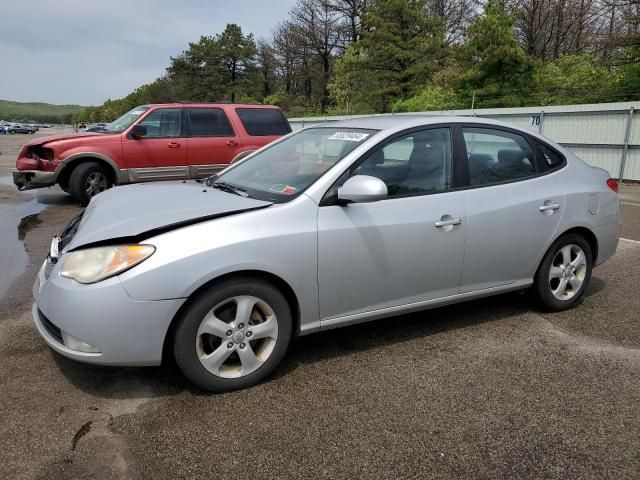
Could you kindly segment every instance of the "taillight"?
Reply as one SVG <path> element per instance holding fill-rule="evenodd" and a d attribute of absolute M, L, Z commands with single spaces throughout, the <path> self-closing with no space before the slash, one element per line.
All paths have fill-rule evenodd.
<path fill-rule="evenodd" d="M 610 178 L 609 178 L 606 183 L 609 188 L 615 192 L 618 193 L 619 188 L 618 187 L 618 182 L 616 179 Z"/>

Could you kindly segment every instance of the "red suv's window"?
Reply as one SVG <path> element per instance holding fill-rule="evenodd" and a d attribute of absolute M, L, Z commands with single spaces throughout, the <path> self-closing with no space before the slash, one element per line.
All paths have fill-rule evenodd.
<path fill-rule="evenodd" d="M 190 137 L 207 137 L 234 136 L 234 132 L 224 111 L 220 108 L 191 108 L 187 110 L 190 126 Z"/>
<path fill-rule="evenodd" d="M 140 125 L 145 126 L 147 131 L 145 138 L 166 138 L 181 137 L 181 109 L 177 108 L 166 108 L 164 109 L 157 109 L 152 112 L 140 122 Z"/>
<path fill-rule="evenodd" d="M 252 136 L 267 136 L 284 135 L 291 132 L 290 125 L 280 110 L 276 109 L 238 108 L 237 108 L 236 111 L 248 134 Z"/>

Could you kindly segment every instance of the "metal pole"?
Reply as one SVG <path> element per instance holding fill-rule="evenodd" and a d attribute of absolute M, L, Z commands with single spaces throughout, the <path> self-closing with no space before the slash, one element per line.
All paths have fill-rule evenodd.
<path fill-rule="evenodd" d="M 475 102 L 475 89 L 473 92 L 472 98 L 472 102 L 471 109 L 473 113 Z"/>
<path fill-rule="evenodd" d="M 622 155 L 621 160 L 619 176 L 619 181 L 622 181 L 624 176 L 626 159 L 628 148 L 630 134 L 633 116 L 634 108 L 630 106 L 627 122 L 625 135 Z"/>
<path fill-rule="evenodd" d="M 540 119 L 538 127 L 538 133 L 542 134 L 543 125 L 544 117 L 544 110 L 541 110 L 540 115 Z"/>

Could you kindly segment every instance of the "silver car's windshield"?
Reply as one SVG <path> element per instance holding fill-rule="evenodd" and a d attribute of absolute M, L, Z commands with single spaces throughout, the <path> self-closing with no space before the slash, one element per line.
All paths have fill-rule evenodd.
<path fill-rule="evenodd" d="M 117 119 L 104 127 L 104 130 L 109 133 L 119 133 L 124 131 L 140 117 L 149 107 L 145 106 L 140 106 L 134 108 Z"/>
<path fill-rule="evenodd" d="M 257 198 L 277 202 L 286 202 L 300 194 L 321 176 L 326 171 L 377 131 L 375 130 L 348 128 L 336 128 L 318 127 L 301 131 L 255 155 L 227 172 L 211 179 L 207 183 L 212 186 L 226 189 Z"/>

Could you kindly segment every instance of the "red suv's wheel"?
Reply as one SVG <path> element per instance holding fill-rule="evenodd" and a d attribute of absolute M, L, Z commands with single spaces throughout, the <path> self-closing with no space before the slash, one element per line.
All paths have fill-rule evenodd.
<path fill-rule="evenodd" d="M 114 186 L 108 174 L 101 165 L 95 162 L 85 162 L 75 167 L 71 174 L 69 181 L 69 192 L 74 199 L 83 205 L 87 205 L 92 197 Z"/>

